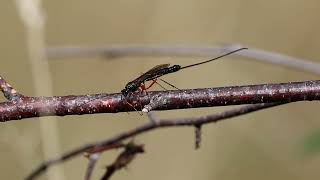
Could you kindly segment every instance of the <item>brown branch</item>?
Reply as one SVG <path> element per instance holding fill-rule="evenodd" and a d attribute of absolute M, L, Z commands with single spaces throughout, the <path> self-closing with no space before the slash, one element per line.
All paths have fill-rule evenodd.
<path fill-rule="evenodd" d="M 118 157 L 116 159 L 111 165 L 107 166 L 106 171 L 101 180 L 109 180 L 112 175 L 117 171 L 127 166 L 135 157 L 138 153 L 144 153 L 144 146 L 142 145 L 137 145 L 132 142 L 129 142 L 125 147 L 124 151 L 120 153 Z"/>
<path fill-rule="evenodd" d="M 104 146 L 96 147 L 92 148 L 85 152 L 85 158 L 86 156 L 89 160 L 84 180 L 90 180 L 92 173 L 94 169 L 94 167 L 101 154 L 106 151 L 119 148 L 124 148 L 128 145 L 120 143 L 115 143 L 115 144 Z"/>
<path fill-rule="evenodd" d="M 195 149 L 199 149 L 200 148 L 201 138 L 201 132 L 202 134 L 201 128 L 202 124 L 198 124 L 194 126 L 195 128 Z"/>
<path fill-rule="evenodd" d="M 172 120 L 162 120 L 154 119 L 147 123 L 143 125 L 139 126 L 135 128 L 119 134 L 108 139 L 94 143 L 88 144 L 77 148 L 62 155 L 62 156 L 47 161 L 42 164 L 31 173 L 26 179 L 31 180 L 38 176 L 45 171 L 51 166 L 63 162 L 81 154 L 91 149 L 99 149 L 102 147 L 106 147 L 114 144 L 118 144 L 122 141 L 140 134 L 145 133 L 151 130 L 160 128 L 169 127 L 194 126 L 199 126 L 210 123 L 216 122 L 237 116 L 260 110 L 267 108 L 277 106 L 285 103 L 269 103 L 267 104 L 261 104 L 249 105 L 237 108 L 220 113 L 201 117 L 197 118 L 188 118 Z M 150 118 L 154 118 L 153 116 L 149 116 Z"/>
<path fill-rule="evenodd" d="M 148 95 L 135 95 L 125 100 L 121 94 L 99 94 L 91 95 L 69 96 L 39 97 L 29 97 L 23 96 L 17 101 L 12 101 L 0 103 L 0 120 L 2 122 L 27 118 L 45 116 L 55 116 L 75 115 L 99 113 L 112 113 L 133 111 L 136 109 L 141 110 L 142 107 L 148 104 L 153 97 L 160 95 L 163 103 L 153 110 L 167 110 L 219 106 L 262 103 L 283 102 L 305 101 L 320 100 L 320 80 L 314 81 L 295 82 L 289 83 L 269 84 L 223 87 L 215 88 L 193 89 L 149 92 Z M 135 109 L 127 103 L 134 105 Z"/>
<path fill-rule="evenodd" d="M 86 151 L 85 157 L 89 158 L 91 155 L 96 154 L 100 154 L 106 151 L 108 151 L 114 149 L 123 148 L 127 145 L 126 144 L 120 143 L 116 143 L 114 144 L 105 146 L 95 147 Z"/>

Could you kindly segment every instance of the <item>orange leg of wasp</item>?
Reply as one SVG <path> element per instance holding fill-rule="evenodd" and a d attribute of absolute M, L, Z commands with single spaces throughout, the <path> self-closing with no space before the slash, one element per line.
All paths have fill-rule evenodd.
<path fill-rule="evenodd" d="M 144 92 L 146 89 L 145 84 L 144 83 L 140 85 L 139 90 L 140 92 Z"/>
<path fill-rule="evenodd" d="M 156 83 L 157 79 L 154 79 L 151 84 L 147 87 L 146 87 L 144 82 L 140 85 L 139 90 L 141 93 L 144 93 L 148 95 L 147 90 L 150 88 Z"/>
<path fill-rule="evenodd" d="M 144 82 L 140 85 L 139 90 L 141 92 L 146 92 L 147 93 L 146 89 L 147 90 L 150 88 L 156 83 L 157 79 L 154 79 L 151 84 L 150 84 L 147 88 Z"/>
<path fill-rule="evenodd" d="M 152 80 L 152 83 L 146 88 L 144 89 L 146 90 L 150 88 L 156 83 L 157 79 Z"/>

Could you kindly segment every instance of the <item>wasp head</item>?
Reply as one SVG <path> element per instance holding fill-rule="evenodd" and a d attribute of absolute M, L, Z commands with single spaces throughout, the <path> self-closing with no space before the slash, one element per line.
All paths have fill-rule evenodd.
<path fill-rule="evenodd" d="M 181 69 L 181 66 L 179 65 L 174 65 L 170 67 L 170 71 L 173 72 L 175 72 Z"/>

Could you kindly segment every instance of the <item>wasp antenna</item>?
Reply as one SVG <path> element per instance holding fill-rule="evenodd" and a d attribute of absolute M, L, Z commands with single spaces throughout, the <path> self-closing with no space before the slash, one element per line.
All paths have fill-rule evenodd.
<path fill-rule="evenodd" d="M 229 55 L 235 53 L 239 51 L 249 49 L 247 48 L 240 48 L 238 49 L 237 49 L 233 51 L 227 53 L 219 56 L 212 59 L 208 60 L 198 63 L 185 66 L 180 68 L 181 69 L 187 68 L 203 64 L 216 60 Z"/>

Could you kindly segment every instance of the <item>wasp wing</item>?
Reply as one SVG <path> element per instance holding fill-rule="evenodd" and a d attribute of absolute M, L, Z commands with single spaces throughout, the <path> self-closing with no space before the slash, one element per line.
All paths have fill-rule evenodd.
<path fill-rule="evenodd" d="M 154 67 L 137 78 L 136 81 L 143 82 L 147 79 L 152 79 L 152 77 L 155 77 L 159 75 L 157 72 L 159 72 L 159 70 L 166 68 L 167 68 L 171 65 L 169 64 L 160 64 L 162 65 L 158 65 Z"/>

